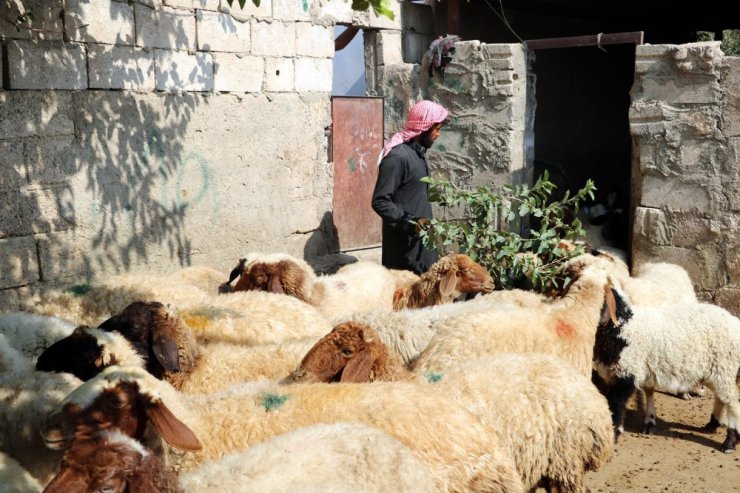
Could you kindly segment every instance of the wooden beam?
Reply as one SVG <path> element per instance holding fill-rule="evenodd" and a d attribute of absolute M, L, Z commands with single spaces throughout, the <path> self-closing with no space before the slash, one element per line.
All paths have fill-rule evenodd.
<path fill-rule="evenodd" d="M 644 31 L 633 32 L 598 34 L 581 36 L 554 38 L 548 38 L 532 40 L 528 40 L 524 42 L 527 47 L 534 50 L 541 49 L 564 48 L 591 46 L 598 46 L 618 44 L 643 44 L 644 35 Z"/>
<path fill-rule="evenodd" d="M 447 34 L 455 34 L 459 35 L 460 31 L 460 9 L 459 0 L 447 0 Z"/>

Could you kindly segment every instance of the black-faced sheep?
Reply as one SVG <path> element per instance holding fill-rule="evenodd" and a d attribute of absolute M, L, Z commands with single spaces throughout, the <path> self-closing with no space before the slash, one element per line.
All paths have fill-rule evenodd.
<path fill-rule="evenodd" d="M 613 422 L 617 433 L 622 432 L 626 401 L 636 388 L 644 389 L 646 395 L 645 424 L 644 431 L 650 433 L 656 427 L 656 416 L 653 398 L 654 390 L 659 387 L 671 392 L 684 392 L 693 386 L 703 383 L 713 389 L 715 396 L 714 408 L 707 428 L 713 431 L 721 424 L 727 425 L 727 436 L 721 447 L 722 452 L 733 452 L 737 443 L 740 420 L 740 405 L 737 385 L 740 377 L 740 320 L 718 306 L 700 303 L 686 303 L 653 308 L 632 306 L 628 303 L 624 294 L 617 288 L 612 288 L 616 320 L 607 315 L 607 306 L 598 327 L 594 352 L 595 366 L 599 375 L 608 385 L 607 395 L 613 415 Z"/>
<path fill-rule="evenodd" d="M 491 430 L 482 425 L 476 417 L 450 400 L 419 385 L 403 382 L 334 385 L 316 384 L 281 386 L 262 383 L 243 384 L 215 394 L 182 396 L 168 384 L 139 369 L 110 367 L 72 392 L 49 418 L 42 434 L 47 445 L 58 449 L 67 447 L 75 440 L 88 437 L 102 429 L 116 427 L 128 435 L 141 440 L 149 422 L 172 447 L 192 452 L 170 452 L 166 458 L 177 471 L 188 471 L 209 460 L 218 460 L 228 453 L 238 451 L 303 426 L 342 421 L 362 422 L 379 428 L 406 445 L 429 470 L 440 491 L 472 491 L 515 492 L 523 490 L 512 460 L 498 446 Z"/>

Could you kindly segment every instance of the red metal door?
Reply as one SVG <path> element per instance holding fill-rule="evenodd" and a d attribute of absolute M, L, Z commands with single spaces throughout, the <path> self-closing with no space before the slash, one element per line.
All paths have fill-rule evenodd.
<path fill-rule="evenodd" d="M 332 158 L 334 165 L 333 208 L 333 219 L 337 232 L 340 250 L 344 251 L 351 249 L 377 245 L 381 240 L 381 219 L 372 209 L 370 203 L 378 172 L 377 159 L 383 144 L 383 97 L 332 97 Z"/>

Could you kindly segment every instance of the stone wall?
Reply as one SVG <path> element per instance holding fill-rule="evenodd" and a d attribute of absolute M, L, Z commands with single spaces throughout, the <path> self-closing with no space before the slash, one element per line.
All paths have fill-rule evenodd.
<path fill-rule="evenodd" d="M 17 29 L 0 19 L 2 89 L 0 102 L 0 309 L 17 308 L 37 290 L 82 282 L 123 271 L 167 271 L 187 265 L 208 265 L 228 273 L 237 258 L 250 250 L 283 251 L 309 258 L 331 251 L 332 168 L 328 160 L 334 24 L 351 23 L 366 28 L 400 32 L 400 14 L 395 21 L 353 11 L 349 0 L 263 0 L 258 8 L 248 0 L 244 10 L 229 8 L 225 0 L 144 0 L 133 2 L 109 0 L 22 0 L 34 14 L 33 30 Z M 6 1 L 0 4 L 0 15 L 13 20 L 19 12 Z"/>
<path fill-rule="evenodd" d="M 524 48 L 518 44 L 483 44 L 477 41 L 465 41 L 456 44 L 455 56 L 443 76 L 436 72 L 430 77 L 426 58 L 422 64 L 400 64 L 383 66 L 380 71 L 382 75 L 376 88 L 377 93 L 385 97 L 386 135 L 402 129 L 410 105 L 422 98 L 431 99 L 445 106 L 450 112 L 447 124 L 433 147 L 427 153 L 432 175 L 445 178 L 466 188 L 492 184 L 496 185 L 517 184 L 531 181 L 532 162 L 526 148 L 526 136 L 532 133 L 532 122 L 527 101 L 527 57 Z"/>
<path fill-rule="evenodd" d="M 632 248 L 633 267 L 646 262 L 665 261 L 679 264 L 687 269 L 701 298 L 723 306 L 740 315 L 740 119 L 740 59 L 723 55 L 717 42 L 680 45 L 637 46 L 636 71 L 630 113 L 631 131 L 633 138 L 633 202 L 635 206 Z"/>

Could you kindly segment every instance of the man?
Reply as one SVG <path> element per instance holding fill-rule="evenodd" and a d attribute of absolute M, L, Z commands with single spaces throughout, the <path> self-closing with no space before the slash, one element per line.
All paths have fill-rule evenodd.
<path fill-rule="evenodd" d="M 386 143 L 380 156 L 379 172 L 372 199 L 372 208 L 382 219 L 382 264 L 389 268 L 410 270 L 418 274 L 425 272 L 438 258 L 436 251 L 424 248 L 418 234 L 420 226 L 432 216 L 432 208 L 428 198 L 428 185 L 419 180 L 429 175 L 428 165 L 425 155 L 426 151 L 437 138 L 448 114 L 445 108 L 431 101 L 423 100 L 415 104 L 408 113 L 404 130 L 393 135 Z"/>

